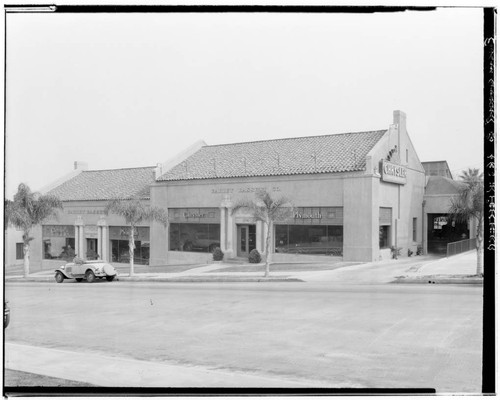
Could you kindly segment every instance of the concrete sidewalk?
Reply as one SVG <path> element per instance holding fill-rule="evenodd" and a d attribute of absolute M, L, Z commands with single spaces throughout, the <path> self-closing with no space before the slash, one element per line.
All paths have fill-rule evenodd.
<path fill-rule="evenodd" d="M 303 381 L 278 377 L 262 376 L 255 374 L 227 371 L 196 366 L 184 366 L 159 362 L 153 362 L 96 354 L 53 349 L 10 343 L 5 343 L 5 368 L 57 378 L 88 383 L 94 385 L 106 387 L 136 388 L 147 387 L 171 388 L 176 387 L 202 387 L 225 388 L 235 387 L 293 388 L 303 388 L 326 387 L 325 383 Z M 9 386 L 9 382 L 4 382 L 5 386 Z"/>
<path fill-rule="evenodd" d="M 476 251 L 474 250 L 448 258 L 439 258 L 435 256 L 424 256 L 406 257 L 395 260 L 389 260 L 345 266 L 341 263 L 324 264 L 331 268 L 320 270 L 315 270 L 313 265 L 310 271 L 280 270 L 273 270 L 273 263 L 271 267 L 271 273 L 269 278 L 263 278 L 264 264 L 250 264 L 262 270 L 253 272 L 234 271 L 235 265 L 226 263 L 202 265 L 179 272 L 145 272 L 137 273 L 131 277 L 126 274 L 120 273 L 118 277 L 119 281 L 154 281 L 177 282 L 234 282 L 289 281 L 320 282 L 366 284 L 381 284 L 394 282 L 401 283 L 424 283 L 426 279 L 436 283 L 482 283 L 482 278 L 474 277 L 476 270 Z M 54 271 L 49 270 L 31 274 L 26 280 L 21 276 L 5 276 L 6 281 L 42 281 L 49 282 L 54 280 Z M 242 264 L 242 269 L 248 264 Z M 232 271 L 223 271 L 230 268 Z"/>
<path fill-rule="evenodd" d="M 457 284 L 461 283 L 470 284 L 483 284 L 483 278 L 476 276 L 477 262 L 477 254 L 476 249 L 447 258 L 446 257 L 427 263 L 414 270 L 410 269 L 405 275 L 397 277 L 396 283 L 450 283 Z"/>

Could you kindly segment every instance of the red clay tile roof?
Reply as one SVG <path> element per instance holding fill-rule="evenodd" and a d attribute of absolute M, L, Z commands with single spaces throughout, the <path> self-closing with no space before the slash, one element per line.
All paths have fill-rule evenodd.
<path fill-rule="evenodd" d="M 136 197 L 147 199 L 150 197 L 149 187 L 154 181 L 154 167 L 143 167 L 139 168 L 134 168 L 107 170 L 84 171 L 48 192 L 50 194 L 58 196 L 61 201 L 96 200 L 109 200 L 117 198 L 127 198 Z"/>
<path fill-rule="evenodd" d="M 240 143 L 208 146 L 204 146 L 198 151 L 160 177 L 157 181 L 189 180 L 196 179 L 284 175 L 360 171 L 365 169 L 365 157 L 387 130 L 338 134 Z"/>

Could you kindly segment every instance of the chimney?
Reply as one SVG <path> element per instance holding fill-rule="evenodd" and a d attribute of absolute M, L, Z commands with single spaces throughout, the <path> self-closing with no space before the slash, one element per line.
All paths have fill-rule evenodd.
<path fill-rule="evenodd" d="M 398 140 L 398 153 L 399 151 L 401 158 L 402 156 L 400 152 L 401 152 L 401 136 L 403 132 L 406 133 L 406 114 L 402 111 L 398 110 L 394 110 L 393 113 L 393 124 L 397 124 Z"/>
<path fill-rule="evenodd" d="M 398 110 L 394 110 L 393 113 L 393 123 L 398 125 L 398 127 L 404 131 L 406 131 L 406 114 L 402 111 Z"/>
<path fill-rule="evenodd" d="M 75 161 L 74 164 L 74 170 L 81 170 L 83 171 L 88 170 L 88 164 L 87 162 L 79 161 Z"/>

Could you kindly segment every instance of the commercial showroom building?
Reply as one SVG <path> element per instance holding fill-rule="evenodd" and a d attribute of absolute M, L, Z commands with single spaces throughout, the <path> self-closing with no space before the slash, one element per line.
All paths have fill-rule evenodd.
<path fill-rule="evenodd" d="M 232 208 L 241 199 L 252 199 L 258 190 L 267 190 L 273 196 L 285 196 L 294 204 L 295 212 L 289 219 L 270 227 L 274 261 L 297 261 L 335 259 L 347 261 L 374 261 L 391 258 L 391 247 L 401 248 L 401 256 L 407 256 L 409 252 L 426 251 L 430 240 L 432 249 L 439 250 L 440 246 L 434 244 L 471 236 L 473 229 L 447 221 L 446 215 L 450 197 L 455 194 L 459 184 L 451 178 L 446 162 L 420 163 L 407 131 L 405 113 L 394 110 L 392 124 L 386 129 L 371 131 L 207 146 L 203 143 L 198 144 L 161 166 L 112 170 L 90 171 L 83 165 L 76 165 L 73 173 L 52 185 L 45 192 L 57 195 L 63 202 L 64 208 L 57 219 L 47 221 L 35 231 L 30 253 L 32 262 L 46 268 L 75 254 L 90 258 L 98 256 L 112 262 L 128 262 L 128 248 L 125 222 L 120 216 L 103 214 L 105 205 L 110 199 L 137 197 L 147 205 L 168 209 L 169 223 L 167 227 L 155 222 L 143 224 L 138 230 L 136 242 L 136 262 L 150 265 L 209 262 L 214 248 L 220 247 L 227 258 L 246 258 L 254 247 L 262 254 L 265 246 L 266 226 L 243 208 L 233 212 Z M 16 232 L 9 228 L 7 263 L 14 263 Z"/>

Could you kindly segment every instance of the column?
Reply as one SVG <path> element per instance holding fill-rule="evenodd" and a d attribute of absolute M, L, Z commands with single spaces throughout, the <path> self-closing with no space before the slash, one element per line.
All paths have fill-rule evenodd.
<path fill-rule="evenodd" d="M 97 224 L 98 230 L 98 238 L 97 251 L 101 260 L 106 261 L 107 261 L 107 245 L 108 241 L 107 228 L 106 221 L 104 217 L 102 217 L 98 220 Z"/>
<path fill-rule="evenodd" d="M 104 261 L 109 262 L 109 227 L 106 225 L 102 227 L 102 250 L 101 259 Z"/>
<path fill-rule="evenodd" d="M 97 228 L 97 247 L 96 252 L 97 250 L 97 255 L 98 259 L 101 259 L 102 249 L 102 227 L 98 225 Z"/>
<path fill-rule="evenodd" d="M 226 250 L 226 225 L 227 227 L 226 221 L 226 217 L 227 209 L 224 207 L 220 207 L 220 247 L 221 249 L 225 254 Z"/>
<path fill-rule="evenodd" d="M 227 242 L 226 253 L 228 258 L 229 258 L 233 257 L 235 252 L 234 243 L 234 218 L 232 214 L 233 209 L 231 208 L 233 207 L 228 207 L 227 210 Z"/>
<path fill-rule="evenodd" d="M 75 256 L 77 256 L 81 258 L 85 258 L 83 243 L 84 236 L 83 225 L 84 224 L 81 216 L 78 216 L 75 221 Z"/>
<path fill-rule="evenodd" d="M 75 242 L 74 249 L 75 255 L 78 255 L 79 253 L 79 234 L 80 236 L 79 226 L 75 224 L 77 223 L 75 222 L 74 230 L 75 234 Z"/>
<path fill-rule="evenodd" d="M 80 246 L 79 244 L 80 252 L 79 257 L 83 258 L 81 259 L 86 259 L 85 239 L 84 228 L 83 221 L 82 224 L 79 228 L 80 228 L 80 233 L 79 237 L 80 241 Z"/>

